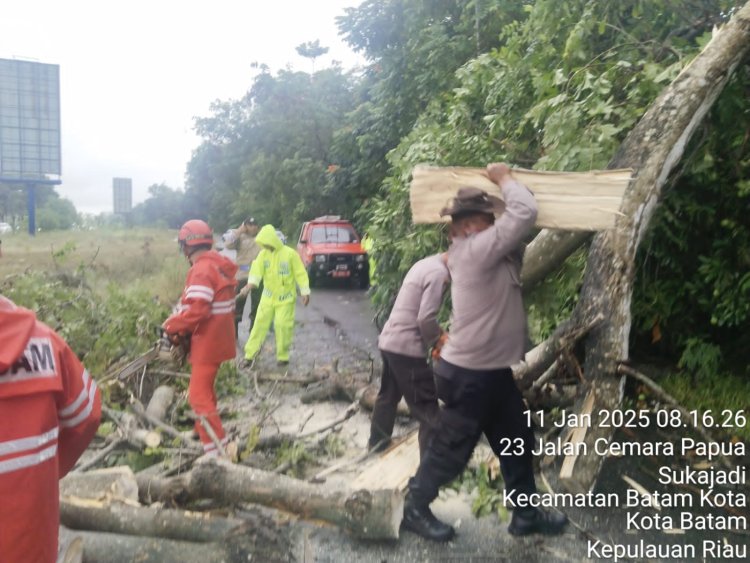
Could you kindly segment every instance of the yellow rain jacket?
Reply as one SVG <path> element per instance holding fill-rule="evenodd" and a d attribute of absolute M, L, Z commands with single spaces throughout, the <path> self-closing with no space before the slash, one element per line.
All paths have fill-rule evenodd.
<path fill-rule="evenodd" d="M 265 225 L 258 233 L 256 241 L 259 245 L 272 247 L 274 251 L 264 248 L 252 264 L 247 282 L 257 287 L 262 279 L 264 288 L 250 335 L 244 350 L 246 359 L 254 359 L 259 352 L 272 323 L 274 327 L 276 346 L 276 358 L 281 362 L 288 362 L 290 349 L 293 337 L 297 286 L 303 296 L 310 294 L 309 279 L 301 259 L 295 250 L 282 244 L 272 225 Z"/>
<path fill-rule="evenodd" d="M 249 273 L 248 282 L 258 287 L 262 279 L 264 284 L 263 299 L 270 298 L 274 305 L 295 301 L 297 285 L 299 287 L 300 295 L 310 295 L 309 279 L 305 268 L 299 256 L 295 250 L 281 243 L 272 225 L 264 225 L 256 237 L 256 243 L 260 245 L 267 245 L 275 248 L 273 252 L 264 248 L 253 262 Z"/>

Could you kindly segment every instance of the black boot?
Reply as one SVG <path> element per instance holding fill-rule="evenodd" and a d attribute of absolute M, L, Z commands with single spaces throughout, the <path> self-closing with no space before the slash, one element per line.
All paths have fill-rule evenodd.
<path fill-rule="evenodd" d="M 520 510 L 514 510 L 511 522 L 508 528 L 509 533 L 515 536 L 522 536 L 537 533 L 549 535 L 553 535 L 562 533 L 568 522 L 568 518 L 563 514 L 556 512 L 548 512 L 535 508 L 522 511 Z"/>
<path fill-rule="evenodd" d="M 444 542 L 449 541 L 455 535 L 455 531 L 453 527 L 437 519 L 431 511 L 428 505 L 421 504 L 415 501 L 412 493 L 408 492 L 406 496 L 404 507 L 404 515 L 401 525 L 402 527 L 415 533 L 420 536 L 433 541 Z"/>

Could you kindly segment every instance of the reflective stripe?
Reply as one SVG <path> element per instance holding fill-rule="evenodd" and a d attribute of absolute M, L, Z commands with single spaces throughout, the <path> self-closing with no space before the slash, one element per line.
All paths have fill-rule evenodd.
<path fill-rule="evenodd" d="M 24 456 L 9 459 L 4 461 L 0 461 L 0 474 L 8 473 L 20 469 L 40 464 L 54 457 L 57 451 L 57 443 L 45 449 L 35 453 Z"/>
<path fill-rule="evenodd" d="M 36 449 L 57 438 L 59 434 L 59 428 L 55 427 L 47 432 L 34 436 L 12 440 L 4 442 L 0 442 L 0 456 Z"/>
<path fill-rule="evenodd" d="M 71 419 L 65 420 L 61 418 L 60 425 L 64 428 L 69 428 L 77 425 L 88 417 L 92 411 L 94 404 L 94 399 L 97 388 L 96 384 L 92 381 L 89 390 L 86 407 L 77 415 Z"/>
<path fill-rule="evenodd" d="M 198 285 L 192 285 L 185 288 L 185 299 L 195 298 L 196 299 L 200 299 L 208 301 L 212 301 L 214 296 L 214 291 L 211 287 Z"/>
<path fill-rule="evenodd" d="M 58 411 L 59 416 L 63 418 L 67 417 L 74 413 L 80 406 L 86 398 L 88 391 L 87 391 L 90 375 L 85 368 L 82 375 L 83 388 L 75 400 L 68 406 Z"/>
<path fill-rule="evenodd" d="M 222 314 L 233 313 L 234 311 L 234 307 L 232 306 L 228 306 L 230 307 L 216 308 L 212 308 L 212 314 Z"/>
<path fill-rule="evenodd" d="M 235 307 L 235 299 L 230 299 L 232 300 L 217 301 L 212 304 L 212 314 L 219 314 L 234 313 Z"/>

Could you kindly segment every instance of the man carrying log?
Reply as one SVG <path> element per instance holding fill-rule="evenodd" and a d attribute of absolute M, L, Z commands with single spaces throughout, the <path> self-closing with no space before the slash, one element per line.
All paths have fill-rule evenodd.
<path fill-rule="evenodd" d="M 0 561 L 28 561 L 52 563 L 57 559 L 59 516 L 59 494 L 58 481 L 70 471 L 93 437 L 98 427 L 101 415 L 100 393 L 93 379 L 64 340 L 50 328 L 37 320 L 34 313 L 0 296 L 0 429 L 0 497 L 2 504 L 0 511 Z"/>
<path fill-rule="evenodd" d="M 517 493 L 536 493 L 532 461 L 533 433 L 523 413 L 525 408 L 510 367 L 522 359 L 526 332 L 526 318 L 521 296 L 519 244 L 535 223 L 537 209 L 535 199 L 527 188 L 514 180 L 506 164 L 489 164 L 486 175 L 502 188 L 505 210 L 496 222 L 494 216 L 502 210 L 502 201 L 477 188 L 462 188 L 441 215 L 451 215 L 453 238 L 448 257 L 448 266 L 451 276 L 452 316 L 451 331 L 435 369 L 437 394 L 444 404 L 439 414 L 437 428 L 415 475 L 410 481 L 405 501 L 403 527 L 431 540 L 448 542 L 455 533 L 453 527 L 438 520 L 429 509 L 441 486 L 451 481 L 463 471 L 481 434 L 485 434 L 501 465 L 507 495 L 515 504 L 509 532 L 514 535 L 561 533 L 567 522 L 566 516 L 515 503 Z"/>
<path fill-rule="evenodd" d="M 423 455 L 434 430 L 438 413 L 438 405 L 432 368 L 427 359 L 428 350 L 438 343 L 443 333 L 437 318 L 450 278 L 447 266 L 447 253 L 442 253 L 424 258 L 415 263 L 405 276 L 388 320 L 382 330 L 378 342 L 383 364 L 380 388 L 374 405 L 368 447 L 380 451 L 386 449 L 390 443 L 399 401 L 404 397 L 412 415 L 420 424 L 418 437 L 421 456 Z"/>

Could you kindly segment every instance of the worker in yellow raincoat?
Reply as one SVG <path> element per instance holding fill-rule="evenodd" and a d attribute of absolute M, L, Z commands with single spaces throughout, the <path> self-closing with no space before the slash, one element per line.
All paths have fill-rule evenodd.
<path fill-rule="evenodd" d="M 369 274 L 369 284 L 371 288 L 377 285 L 376 273 L 376 263 L 373 252 L 374 240 L 372 236 L 367 232 L 362 238 L 361 245 L 367 254 L 368 258 Z"/>
<path fill-rule="evenodd" d="M 275 332 L 277 361 L 281 366 L 289 363 L 289 352 L 293 337 L 297 289 L 298 287 L 304 307 L 308 305 L 310 296 L 309 278 L 301 259 L 295 250 L 282 244 L 273 225 L 265 225 L 256 236 L 256 242 L 263 248 L 250 267 L 247 286 L 241 291 L 247 292 L 256 287 L 263 281 L 263 291 L 249 338 L 245 346 L 245 360 L 254 361 L 273 322 Z"/>

